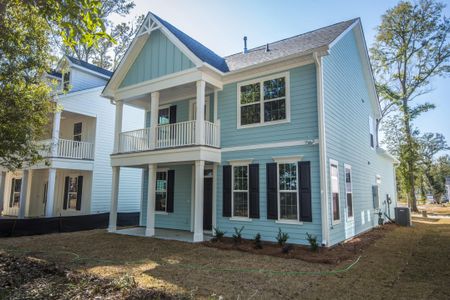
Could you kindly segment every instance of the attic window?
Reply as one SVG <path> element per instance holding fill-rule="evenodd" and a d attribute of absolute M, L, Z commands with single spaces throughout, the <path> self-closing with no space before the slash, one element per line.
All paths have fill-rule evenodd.
<path fill-rule="evenodd" d="M 70 86 L 70 72 L 67 72 L 63 74 L 63 89 L 64 91 L 68 91 Z"/>

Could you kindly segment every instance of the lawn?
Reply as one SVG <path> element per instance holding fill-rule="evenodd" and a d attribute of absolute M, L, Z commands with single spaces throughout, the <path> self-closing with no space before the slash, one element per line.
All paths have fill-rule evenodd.
<path fill-rule="evenodd" d="M 109 234 L 102 230 L 28 237 L 6 238 L 0 240 L 0 251 L 9 255 L 37 258 L 45 262 L 54 262 L 61 267 L 104 280 L 115 280 L 119 278 L 134 278 L 139 287 L 175 296 L 203 298 L 251 299 L 298 298 L 316 299 L 331 298 L 384 298 L 449 299 L 448 278 L 450 278 L 450 219 L 416 219 L 412 228 L 397 227 L 386 232 L 385 236 L 377 240 L 361 253 L 336 265 L 313 263 L 300 260 L 253 254 L 239 251 L 221 250 L 197 244 Z"/>

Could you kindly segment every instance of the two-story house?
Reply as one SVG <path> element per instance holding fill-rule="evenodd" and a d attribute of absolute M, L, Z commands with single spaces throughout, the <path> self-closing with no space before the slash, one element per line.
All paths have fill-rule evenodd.
<path fill-rule="evenodd" d="M 133 167 L 143 170 L 143 188 L 141 208 L 141 227 L 129 233 L 161 237 L 172 229 L 183 230 L 195 242 L 202 241 L 207 233 L 218 227 L 229 236 L 244 225 L 243 238 L 252 238 L 259 232 L 263 240 L 274 241 L 279 229 L 289 234 L 289 243 L 307 244 L 306 233 L 315 234 L 323 245 L 330 246 L 377 226 L 377 211 L 385 212 L 396 205 L 396 195 L 394 170 L 395 160 L 377 144 L 376 122 L 381 115 L 360 19 L 349 20 L 252 49 L 245 47 L 243 52 L 224 57 L 218 55 L 166 21 L 150 12 L 102 94 L 116 104 L 115 142 L 111 161 L 113 172 L 109 231 L 115 232 L 122 168 Z M 123 109 L 128 106 L 138 107 L 146 112 L 146 127 L 128 132 L 123 127 Z"/>
<path fill-rule="evenodd" d="M 55 86 L 54 104 L 58 106 L 57 112 L 50 116 L 47 130 L 41 141 L 37 141 L 42 147 L 43 162 L 14 172 L 1 171 L 0 200 L 2 215 L 20 217 L 42 217 L 79 215 L 109 212 L 111 184 L 111 170 L 109 156 L 113 148 L 115 106 L 99 95 L 113 72 L 109 71 L 71 57 L 64 57 L 59 64 L 64 73 L 54 72 L 48 75 L 49 83 Z M 123 174 L 121 184 L 122 189 L 120 197 L 121 201 L 120 212 L 138 212 L 140 207 L 139 200 L 141 192 L 141 172 L 129 168 Z M 130 108 L 123 114 L 128 118 L 124 125 L 131 129 L 140 128 L 144 122 L 144 114 L 138 110 Z"/>

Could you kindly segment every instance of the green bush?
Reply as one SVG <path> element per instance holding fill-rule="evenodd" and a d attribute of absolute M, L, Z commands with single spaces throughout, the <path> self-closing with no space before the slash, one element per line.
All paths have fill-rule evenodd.
<path fill-rule="evenodd" d="M 241 243 L 242 239 L 242 232 L 244 228 L 244 226 L 243 226 L 239 229 L 235 227 L 234 226 L 235 233 L 232 235 L 234 243 L 237 244 Z"/>
<path fill-rule="evenodd" d="M 286 243 L 289 238 L 289 235 L 286 233 L 282 232 L 281 228 L 279 228 L 279 231 L 277 237 L 276 235 L 276 239 L 278 243 L 278 245 L 279 245 L 283 247 Z"/>
<path fill-rule="evenodd" d="M 214 228 L 214 236 L 212 240 L 213 242 L 220 241 L 221 241 L 225 233 L 225 232 L 220 230 L 219 228 L 215 227 Z"/>
<path fill-rule="evenodd" d="M 316 251 L 318 250 L 319 245 L 317 241 L 317 236 L 314 236 L 308 233 L 306 233 L 307 238 L 306 238 L 310 245 L 310 249 L 315 252 Z"/>
<path fill-rule="evenodd" d="M 262 249 L 261 237 L 260 233 L 258 233 L 255 235 L 254 242 L 254 248 L 257 249 Z"/>

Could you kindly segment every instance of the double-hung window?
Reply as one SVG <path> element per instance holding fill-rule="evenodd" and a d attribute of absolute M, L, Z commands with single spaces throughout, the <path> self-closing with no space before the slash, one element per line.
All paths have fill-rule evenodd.
<path fill-rule="evenodd" d="M 232 216 L 235 217 L 249 218 L 249 204 L 248 175 L 248 165 L 237 165 L 232 167 L 232 176 L 233 180 L 232 187 Z"/>
<path fill-rule="evenodd" d="M 353 202 L 352 181 L 352 171 L 351 166 L 347 165 L 344 165 L 345 175 L 345 188 L 346 194 L 347 214 L 347 218 L 352 220 L 353 216 Z"/>
<path fill-rule="evenodd" d="M 165 171 L 159 171 L 157 172 L 156 173 L 156 186 L 155 209 L 156 211 L 165 212 L 167 211 L 167 172 Z"/>
<path fill-rule="evenodd" d="M 375 131 L 376 125 L 374 120 L 370 115 L 369 117 L 369 137 L 370 147 L 374 149 L 376 144 L 376 136 Z"/>
<path fill-rule="evenodd" d="M 69 176 L 68 188 L 67 199 L 67 208 L 70 209 L 76 209 L 78 194 L 78 176 Z"/>
<path fill-rule="evenodd" d="M 21 178 L 13 178 L 11 184 L 10 206 L 11 207 L 17 207 L 19 206 L 21 190 L 22 180 Z"/>
<path fill-rule="evenodd" d="M 279 220 L 298 220 L 299 209 L 298 200 L 298 195 L 297 182 L 298 178 L 297 165 L 296 163 L 278 163 L 278 179 L 279 193 L 278 197 L 279 201 Z"/>
<path fill-rule="evenodd" d="M 238 85 L 238 127 L 250 127 L 252 126 L 283 122 L 289 120 L 289 89 L 288 85 L 289 77 L 287 73 L 252 81 Z"/>
<path fill-rule="evenodd" d="M 75 123 L 73 129 L 73 140 L 76 141 L 80 142 L 82 139 L 82 122 L 77 122 L 79 123 Z"/>
<path fill-rule="evenodd" d="M 339 163 L 335 161 L 331 161 L 330 166 L 331 183 L 332 203 L 333 223 L 336 223 L 340 221 L 340 210 L 339 183 L 338 164 Z"/>

